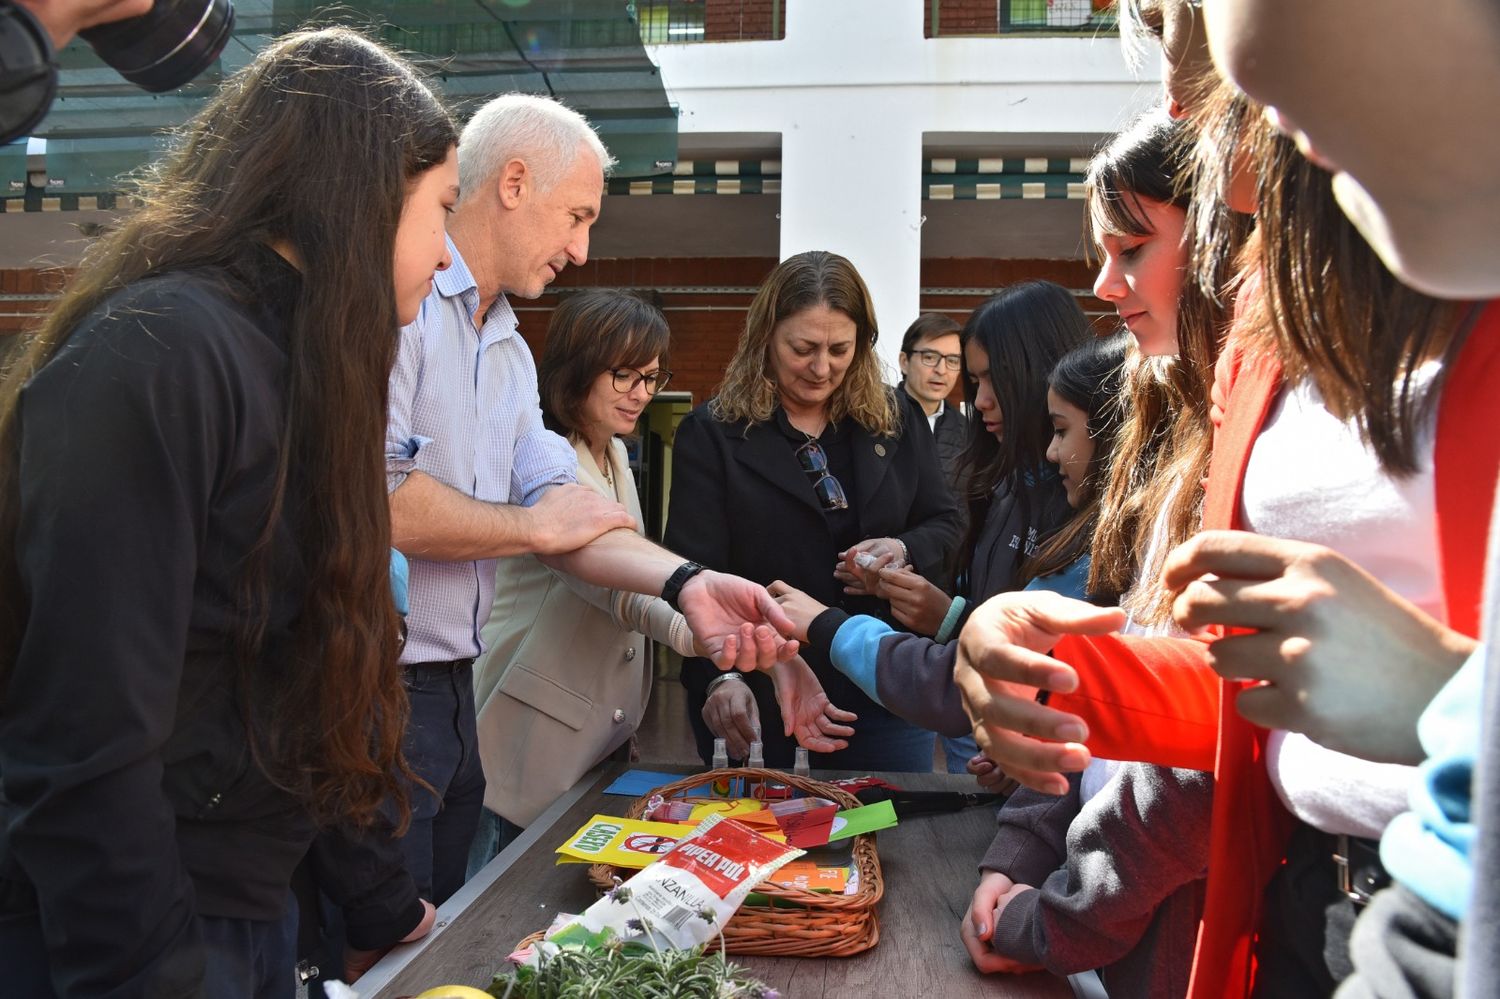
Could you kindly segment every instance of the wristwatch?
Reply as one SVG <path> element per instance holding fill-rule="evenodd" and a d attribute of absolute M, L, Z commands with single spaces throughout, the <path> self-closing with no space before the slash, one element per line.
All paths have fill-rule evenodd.
<path fill-rule="evenodd" d="M 684 586 L 691 578 L 704 570 L 704 565 L 691 561 L 686 561 L 675 570 L 665 584 L 661 593 L 661 598 L 675 610 L 681 611 L 679 604 L 680 595 Z"/>

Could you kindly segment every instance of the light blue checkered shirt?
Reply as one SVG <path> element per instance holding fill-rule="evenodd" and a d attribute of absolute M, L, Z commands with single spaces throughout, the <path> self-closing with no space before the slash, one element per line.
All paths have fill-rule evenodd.
<path fill-rule="evenodd" d="M 450 238 L 452 266 L 438 274 L 416 320 L 401 330 L 398 356 L 391 375 L 388 426 L 385 447 L 388 490 L 394 491 L 411 471 L 420 471 L 478 500 L 531 505 L 551 486 L 576 481 L 576 453 L 569 443 L 542 425 L 535 365 L 527 345 L 517 331 L 517 319 L 503 294 L 491 305 L 479 330 L 471 319 L 478 303 L 477 284 Z M 445 563 L 410 556 L 408 636 L 400 659 L 403 664 L 474 657 L 483 650 L 480 634 L 494 599 L 496 559 Z"/>

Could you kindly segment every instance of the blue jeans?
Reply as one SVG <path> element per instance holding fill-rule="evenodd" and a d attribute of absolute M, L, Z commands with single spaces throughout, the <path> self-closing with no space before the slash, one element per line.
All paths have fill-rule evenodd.
<path fill-rule="evenodd" d="M 482 809 L 485 781 L 478 753 L 471 659 L 448 663 L 426 663 L 406 667 L 402 673 L 412 708 L 402 748 L 413 771 L 431 786 L 432 792 L 415 785 L 411 790 L 412 815 L 408 833 L 400 840 L 407 867 L 421 897 L 439 905 L 457 891 L 466 880 L 467 860 Z"/>
<path fill-rule="evenodd" d="M 250 999 L 292 999 L 296 991 L 295 973 L 298 918 L 298 908 L 295 898 L 288 894 L 286 914 L 278 921 L 259 921 L 213 917 L 198 917 L 207 953 L 206 995 Z"/>
<path fill-rule="evenodd" d="M 289 891 L 284 916 L 273 921 L 204 916 L 197 917 L 197 929 L 204 953 L 203 994 L 218 999 L 292 999 L 296 993 L 296 945 L 298 917 L 297 903 Z M 38 912 L 0 916 L 0 994 L 31 999 L 56 999 Z"/>
<path fill-rule="evenodd" d="M 980 752 L 973 734 L 959 737 L 942 737 L 942 744 L 947 764 L 948 773 L 967 773 L 966 764 L 970 758 Z"/>
<path fill-rule="evenodd" d="M 467 877 L 471 879 L 525 830 L 485 807 L 482 811 L 478 829 L 469 851 Z"/>

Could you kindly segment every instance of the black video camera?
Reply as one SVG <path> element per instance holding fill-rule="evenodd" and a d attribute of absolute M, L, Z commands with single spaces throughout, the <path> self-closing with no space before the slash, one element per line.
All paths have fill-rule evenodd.
<path fill-rule="evenodd" d="M 205 70 L 221 54 L 235 21 L 232 0 L 156 0 L 149 13 L 93 27 L 79 32 L 101 59 L 132 83 L 150 92 L 164 92 L 184 85 Z M 47 114 L 56 95 L 58 70 L 51 38 L 32 13 L 12 0 L 0 0 L 0 145 L 31 132 Z"/>

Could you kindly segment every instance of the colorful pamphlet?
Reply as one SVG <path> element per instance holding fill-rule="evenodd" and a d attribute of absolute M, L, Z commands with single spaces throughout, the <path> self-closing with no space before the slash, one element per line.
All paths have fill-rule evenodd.
<path fill-rule="evenodd" d="M 786 865 L 770 880 L 774 883 L 786 887 L 794 887 L 811 891 L 835 894 L 843 894 L 849 881 L 850 871 L 848 867 L 838 866 L 828 867 L 805 861 L 795 861 Z"/>
<path fill-rule="evenodd" d="M 832 824 L 838 811 L 838 806 L 835 802 L 820 798 L 808 797 L 775 802 L 769 809 L 792 845 L 807 848 L 821 845 L 828 842 L 832 831 Z"/>
<path fill-rule="evenodd" d="M 838 812 L 833 819 L 831 832 L 828 838 L 830 842 L 857 835 L 872 832 L 897 825 L 897 819 L 892 801 L 882 801 L 873 804 Z"/>
<path fill-rule="evenodd" d="M 756 885 L 774 874 L 803 851 L 770 840 L 734 821 L 713 813 L 694 829 L 684 829 L 684 838 L 646 868 L 617 886 L 564 927 L 550 931 L 541 947 L 568 948 L 620 947 L 656 951 L 690 948 L 705 943 L 717 935 Z"/>
<path fill-rule="evenodd" d="M 601 793 L 626 796 L 634 798 L 643 796 L 657 788 L 680 780 L 684 775 L 677 773 L 650 771 L 638 769 L 630 769 L 618 777 Z"/>
<path fill-rule="evenodd" d="M 765 807 L 764 802 L 754 799 L 742 798 L 740 799 L 722 799 L 705 802 L 695 805 L 691 810 L 688 821 L 695 825 L 709 814 L 719 814 L 726 818 L 735 818 L 743 821 L 746 814 L 763 811 Z"/>
<path fill-rule="evenodd" d="M 673 823 L 663 823 L 596 815 L 556 850 L 559 855 L 558 863 L 602 863 L 635 869 L 643 868 L 663 855 L 689 831 L 687 826 Z"/>

